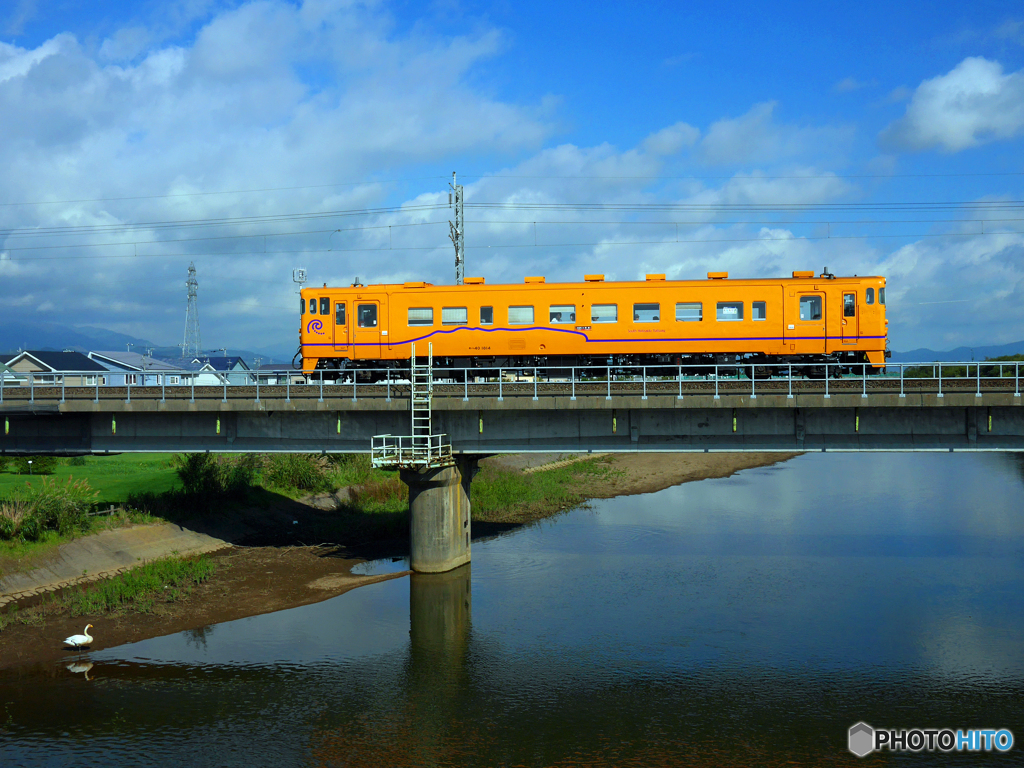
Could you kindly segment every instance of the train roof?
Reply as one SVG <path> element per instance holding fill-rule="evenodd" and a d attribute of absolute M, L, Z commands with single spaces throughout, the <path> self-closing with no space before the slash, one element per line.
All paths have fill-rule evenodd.
<path fill-rule="evenodd" d="M 885 276 L 875 275 L 838 276 L 827 272 L 819 274 L 809 271 L 793 271 L 792 277 L 756 278 L 730 278 L 727 272 L 709 272 L 706 279 L 668 280 L 664 274 L 647 274 L 645 280 L 606 281 L 603 275 L 585 275 L 583 281 L 548 282 L 541 276 L 526 276 L 523 283 L 486 283 L 484 277 L 466 277 L 463 285 L 449 284 L 434 284 L 422 281 L 411 281 L 402 283 L 358 284 L 347 286 L 330 286 L 326 284 L 319 288 L 306 288 L 302 291 L 345 290 L 363 289 L 368 290 L 386 289 L 397 290 L 431 288 L 448 290 L 452 289 L 497 288 L 548 287 L 585 286 L 594 287 L 598 285 L 619 286 L 641 286 L 662 283 L 691 285 L 717 283 L 727 281 L 732 284 L 763 283 L 777 283 L 781 281 L 842 281 L 885 280 Z"/>

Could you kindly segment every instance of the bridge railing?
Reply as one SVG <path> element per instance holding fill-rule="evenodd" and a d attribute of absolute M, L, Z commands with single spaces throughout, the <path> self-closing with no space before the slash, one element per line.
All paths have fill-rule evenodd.
<path fill-rule="evenodd" d="M 376 435 L 371 438 L 371 462 L 374 467 L 391 469 L 403 467 L 407 469 L 450 466 L 453 462 L 452 447 L 445 434 L 437 434 L 426 436 L 408 436 Z"/>
<path fill-rule="evenodd" d="M 717 364 L 627 366 L 618 365 L 434 368 L 434 398 L 530 398 L 537 401 L 541 396 L 595 396 L 610 400 L 620 397 L 674 396 L 679 399 L 692 395 L 729 395 L 793 397 L 802 394 L 859 394 L 865 398 L 874 393 L 934 395 L 1001 392 L 1021 396 L 1021 363 L 993 361 L 889 363 L 882 373 L 873 373 L 869 364 L 766 364 L 743 360 Z M 135 384 L 121 373 L 109 378 L 94 371 L 47 373 L 0 373 L 0 407 L 38 402 L 159 400 L 188 401 L 218 399 L 222 401 L 316 399 L 377 399 L 408 398 L 410 385 L 408 377 L 396 369 L 380 368 L 337 371 L 314 371 L 303 375 L 292 369 L 248 374 L 245 384 L 224 380 L 213 386 L 196 384 L 195 377 L 170 383 L 173 373 L 147 374 L 147 384 Z"/>

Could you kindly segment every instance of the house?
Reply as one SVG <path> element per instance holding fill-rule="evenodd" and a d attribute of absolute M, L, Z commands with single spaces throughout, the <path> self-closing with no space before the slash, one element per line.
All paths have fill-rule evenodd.
<path fill-rule="evenodd" d="M 16 373 L 25 376 L 20 384 L 82 386 L 91 386 L 106 383 L 107 369 L 81 353 L 68 350 L 62 351 L 28 350 L 18 354 L 8 361 L 7 367 Z"/>
<path fill-rule="evenodd" d="M 146 386 L 175 386 L 187 384 L 189 380 L 186 373 L 181 367 L 165 361 L 137 353 L 116 351 L 94 351 L 88 353 L 88 357 L 113 373 L 107 377 L 108 383 L 116 386 L 135 385 Z"/>
<path fill-rule="evenodd" d="M 235 356 L 224 356 L 222 357 L 204 357 L 194 358 L 180 367 L 194 380 L 195 386 L 223 386 L 225 383 L 229 385 L 251 385 L 255 383 L 255 378 L 251 370 L 241 357 Z"/>
<path fill-rule="evenodd" d="M 6 386 L 13 385 L 18 385 L 25 383 L 26 375 L 19 374 L 2 362 L 4 358 L 0 355 L 0 383 Z"/>
<path fill-rule="evenodd" d="M 305 383 L 305 377 L 301 368 L 288 363 L 269 363 L 260 365 L 256 372 L 260 385 L 285 385 L 289 378 L 292 385 L 300 385 Z"/>

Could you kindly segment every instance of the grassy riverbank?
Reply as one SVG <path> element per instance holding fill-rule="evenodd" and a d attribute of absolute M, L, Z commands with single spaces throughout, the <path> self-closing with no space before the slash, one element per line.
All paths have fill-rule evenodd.
<path fill-rule="evenodd" d="M 40 624 L 52 617 L 65 616 L 73 617 L 86 616 L 93 619 L 124 613 L 151 613 L 159 606 L 164 606 L 187 598 L 196 586 L 209 580 L 217 568 L 211 557 L 202 555 L 194 558 L 173 557 L 145 564 L 91 586 L 67 589 L 61 594 L 50 594 L 32 607 L 20 611 L 16 605 L 0 614 L 0 630 L 13 623 Z"/>

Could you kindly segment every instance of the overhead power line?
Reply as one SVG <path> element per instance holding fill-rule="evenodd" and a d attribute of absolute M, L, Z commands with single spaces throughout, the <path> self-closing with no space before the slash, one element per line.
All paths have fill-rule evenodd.
<path fill-rule="evenodd" d="M 21 202 L 6 202 L 0 203 L 0 207 L 65 204 L 96 202 L 104 202 L 160 199 L 257 193 L 314 189 L 333 188 L 345 186 L 367 186 L 376 184 L 399 183 L 418 181 L 432 181 L 445 178 L 444 176 L 429 176 L 400 179 L 389 179 L 346 182 L 337 182 L 329 184 L 295 186 L 216 191 L 175 193 L 152 195 L 144 195 L 56 200 L 31 201 Z"/>
<path fill-rule="evenodd" d="M 83 234 L 95 234 L 138 229 L 159 229 L 230 225 L 235 226 L 258 223 L 314 220 L 327 218 L 372 215 L 400 212 L 419 212 L 442 209 L 448 206 L 440 204 L 420 204 L 361 209 L 238 217 L 114 224 L 106 225 L 84 225 L 27 229 L 19 228 L 0 229 L 0 236 L 27 236 Z"/>
<path fill-rule="evenodd" d="M 503 243 L 468 245 L 466 249 L 502 249 L 656 245 L 775 242 L 789 242 L 794 243 L 833 240 L 860 240 L 901 238 L 986 237 L 1024 234 L 1016 231 L 1005 232 L 982 232 L 910 233 L 871 235 L 824 235 L 776 237 L 722 238 L 687 238 L 654 240 L 600 241 L 561 243 L 535 243 L 513 244 Z M 176 258 L 265 256 L 286 255 L 308 255 L 347 253 L 367 253 L 437 251 L 448 248 L 440 244 L 431 246 L 411 246 L 259 251 L 153 253 L 18 257 L 5 257 L 4 261 L 37 261 L 60 260 Z"/>
<path fill-rule="evenodd" d="M 464 174 L 464 178 L 485 179 L 536 179 L 571 180 L 575 179 L 588 180 L 698 180 L 772 180 L 795 179 L 891 179 L 914 178 L 955 178 L 1017 176 L 1024 176 L 1023 172 L 989 172 L 934 174 L 835 174 L 831 173 L 817 174 L 764 175 L 756 174 L 712 175 L 535 175 L 513 174 Z"/>

